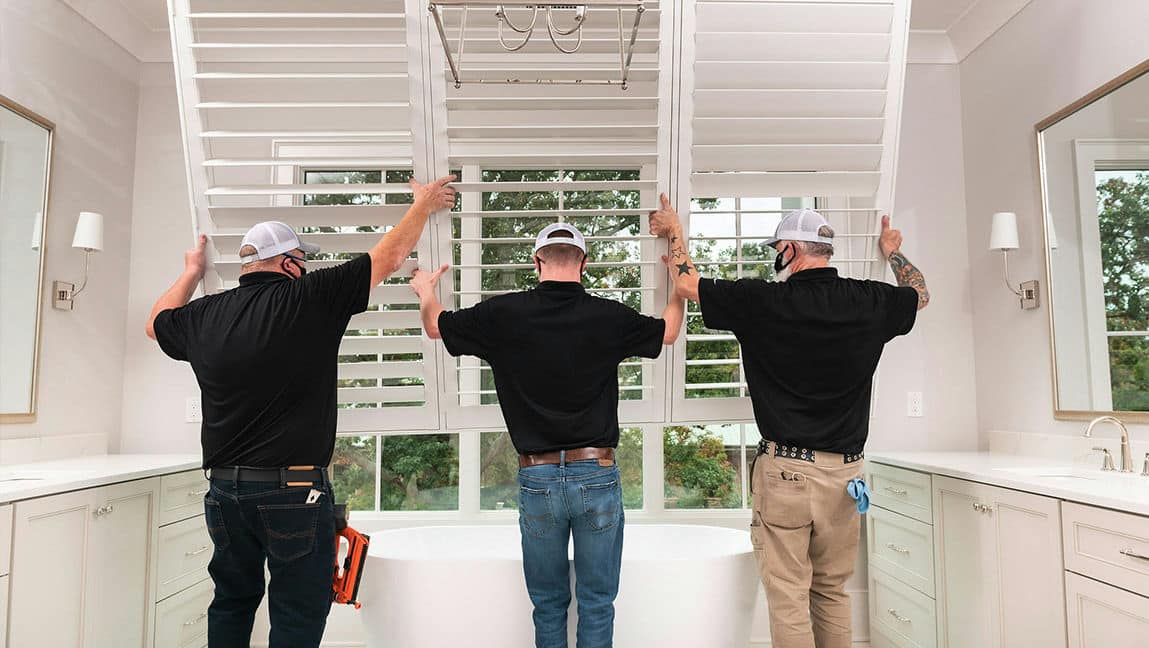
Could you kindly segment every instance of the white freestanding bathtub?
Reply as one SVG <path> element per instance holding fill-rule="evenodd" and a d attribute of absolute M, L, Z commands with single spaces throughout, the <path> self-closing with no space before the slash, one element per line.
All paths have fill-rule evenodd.
<path fill-rule="evenodd" d="M 529 648 L 533 646 L 532 608 L 523 579 L 518 525 L 407 528 L 373 534 L 360 597 L 369 648 Z M 626 527 L 619 597 L 616 601 L 615 645 L 619 648 L 745 648 L 748 644 L 758 579 L 748 531 L 705 526 L 632 524 Z M 572 605 L 569 620 L 570 648 L 574 648 L 575 604 L 572 587 Z"/>

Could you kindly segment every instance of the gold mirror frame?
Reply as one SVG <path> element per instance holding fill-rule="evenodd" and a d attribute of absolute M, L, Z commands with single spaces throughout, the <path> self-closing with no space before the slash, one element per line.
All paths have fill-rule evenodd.
<path fill-rule="evenodd" d="M 1149 58 L 1134 67 L 1037 123 L 1035 129 L 1042 222 L 1046 301 L 1049 322 L 1051 375 L 1055 420 L 1089 420 L 1102 415 L 1116 416 L 1126 422 L 1149 423 L 1149 412 L 1130 411 L 1070 410 L 1061 408 L 1057 368 L 1056 336 L 1054 318 L 1054 299 L 1049 224 L 1050 219 L 1042 132 L 1061 121 L 1149 72 Z"/>
<path fill-rule="evenodd" d="M 4 96 L 0 94 L 0 106 L 8 109 L 45 129 L 48 135 L 46 170 L 43 203 L 44 217 L 41 224 L 41 251 L 38 272 L 37 308 L 35 330 L 35 353 L 33 362 L 32 389 L 29 413 L 0 413 L 0 424 L 31 423 L 36 421 L 38 409 L 38 393 L 41 351 L 44 290 L 45 283 L 44 272 L 46 265 L 45 261 L 48 250 L 47 224 L 49 220 L 52 168 L 56 125 L 51 121 Z"/>

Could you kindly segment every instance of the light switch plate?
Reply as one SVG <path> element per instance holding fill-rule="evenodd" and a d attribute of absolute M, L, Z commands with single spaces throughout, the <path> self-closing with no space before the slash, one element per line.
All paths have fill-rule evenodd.
<path fill-rule="evenodd" d="M 75 289 L 75 284 L 61 281 L 53 281 L 53 308 L 60 310 L 71 311 L 74 303 L 73 296 Z"/>
<path fill-rule="evenodd" d="M 196 423 L 203 421 L 200 397 L 188 397 L 186 400 L 186 406 L 185 421 L 191 423 Z"/>
<path fill-rule="evenodd" d="M 907 392 L 907 416 L 917 418 L 923 416 L 924 409 L 922 392 Z"/>

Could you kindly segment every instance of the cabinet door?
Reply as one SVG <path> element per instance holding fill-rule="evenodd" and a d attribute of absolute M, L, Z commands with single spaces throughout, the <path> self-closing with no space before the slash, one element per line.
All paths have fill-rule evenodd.
<path fill-rule="evenodd" d="M 993 509 L 991 515 L 995 522 L 996 569 L 999 595 L 1001 645 L 1007 648 L 1026 646 L 1040 646 L 1044 648 L 1062 648 L 1066 645 L 1064 607 L 1064 584 L 1059 501 L 1051 498 L 999 488 L 993 488 Z"/>
<path fill-rule="evenodd" d="M 1143 648 L 1149 632 L 1149 599 L 1066 571 L 1065 579 L 1069 625 L 1068 644 L 1070 648 Z"/>
<path fill-rule="evenodd" d="M 83 645 L 84 633 L 85 574 L 88 556 L 85 547 L 95 507 L 89 490 L 18 502 L 15 507 L 9 610 L 9 648 L 78 648 Z"/>
<path fill-rule="evenodd" d="M 998 633 L 994 632 L 999 620 L 996 603 L 996 581 L 992 518 L 987 512 L 993 500 L 990 487 L 965 481 L 935 476 L 933 480 L 936 547 L 938 622 L 942 628 L 943 644 L 955 648 L 969 647 L 988 648 L 1000 646 Z"/>
<path fill-rule="evenodd" d="M 88 549 L 87 601 L 85 607 L 86 636 L 85 645 L 90 648 L 145 648 L 150 632 L 150 609 L 154 599 L 151 590 L 152 579 L 150 550 L 153 545 L 153 530 L 158 509 L 158 479 L 149 479 L 113 485 L 92 491 L 97 501 L 97 512 L 103 507 L 103 513 L 92 518 Z"/>

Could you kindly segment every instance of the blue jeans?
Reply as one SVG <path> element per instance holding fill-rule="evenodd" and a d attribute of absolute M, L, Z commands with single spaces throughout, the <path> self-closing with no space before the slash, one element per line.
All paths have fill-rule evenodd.
<path fill-rule="evenodd" d="M 571 597 L 568 549 L 572 533 L 574 542 L 575 589 L 578 607 L 577 648 L 611 648 L 613 635 L 614 603 L 618 590 L 623 541 L 624 519 L 620 475 L 618 466 L 600 467 L 596 459 L 560 465 L 540 465 L 520 469 L 518 476 L 520 490 L 519 507 L 525 580 L 532 603 L 536 648 L 567 648 L 567 615 Z"/>
<path fill-rule="evenodd" d="M 206 522 L 215 550 L 209 565 L 209 571 L 215 586 L 214 598 L 208 610 L 209 648 L 247 648 L 250 644 L 255 614 L 265 592 L 264 565 L 266 560 L 271 579 L 268 590 L 270 625 L 270 648 L 303 648 L 319 646 L 333 598 L 332 584 L 335 556 L 332 492 L 330 485 L 316 485 L 322 494 L 314 504 L 305 504 L 312 487 L 281 487 L 276 483 L 238 482 L 213 478 L 204 501 Z"/>

